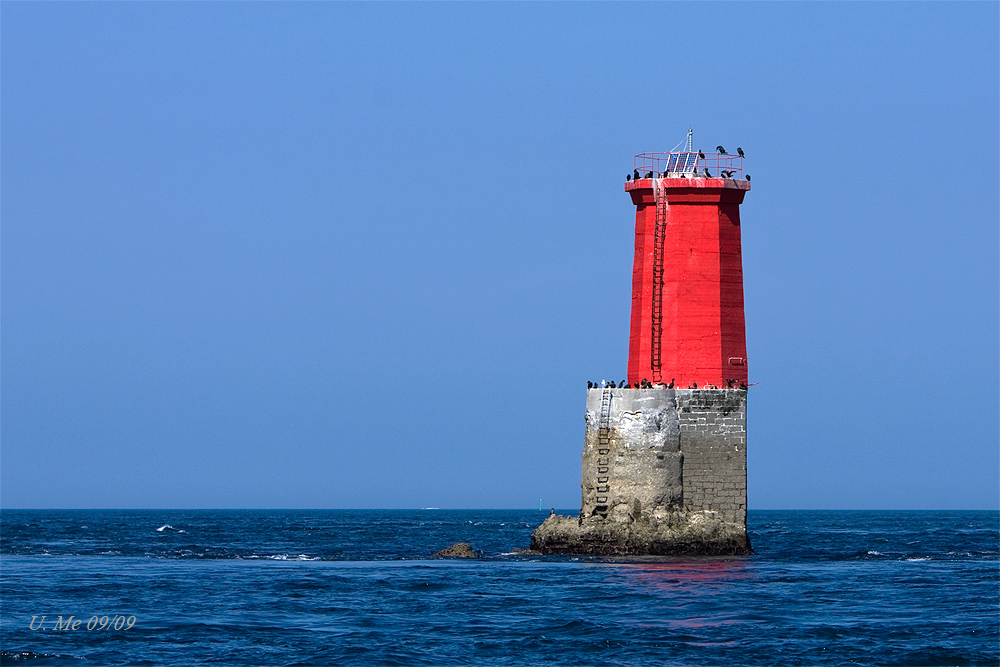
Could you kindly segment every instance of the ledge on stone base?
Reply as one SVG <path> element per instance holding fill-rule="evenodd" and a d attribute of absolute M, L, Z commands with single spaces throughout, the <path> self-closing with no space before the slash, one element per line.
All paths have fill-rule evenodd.
<path fill-rule="evenodd" d="M 637 556 L 653 556 L 749 555 L 753 553 L 744 526 L 721 521 L 711 512 L 673 512 L 669 517 L 660 519 L 644 513 L 634 520 L 603 519 L 599 517 L 570 517 L 551 514 L 531 535 L 531 549 L 546 554 Z"/>

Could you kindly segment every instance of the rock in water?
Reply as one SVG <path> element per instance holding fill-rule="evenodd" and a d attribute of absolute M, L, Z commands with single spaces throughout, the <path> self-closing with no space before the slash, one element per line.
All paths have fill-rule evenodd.
<path fill-rule="evenodd" d="M 581 518 L 551 515 L 531 535 L 531 548 L 543 554 L 582 554 L 619 556 L 634 555 L 748 555 L 753 553 L 743 526 L 720 520 L 713 511 L 693 512 L 677 511 L 658 516 L 638 511 L 635 516 L 607 517 L 594 516 Z"/>
<path fill-rule="evenodd" d="M 443 558 L 480 558 L 480 553 L 472 548 L 470 544 L 465 542 L 460 542 L 432 554 L 432 557 Z"/>

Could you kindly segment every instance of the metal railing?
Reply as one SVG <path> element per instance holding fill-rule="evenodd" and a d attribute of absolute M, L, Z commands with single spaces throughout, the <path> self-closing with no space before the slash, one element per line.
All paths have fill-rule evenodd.
<path fill-rule="evenodd" d="M 684 177 L 706 177 L 706 168 L 713 178 L 730 178 L 743 180 L 743 157 L 737 154 L 695 151 L 672 151 L 637 154 L 634 158 L 634 169 L 639 172 L 639 178 Z M 732 172 L 731 176 L 722 175 L 723 171 Z"/>

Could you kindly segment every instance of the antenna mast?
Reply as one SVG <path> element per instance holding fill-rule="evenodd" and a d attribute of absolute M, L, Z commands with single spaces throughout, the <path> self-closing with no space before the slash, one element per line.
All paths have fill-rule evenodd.
<path fill-rule="evenodd" d="M 692 153 L 693 149 L 693 128 L 689 128 L 687 135 L 687 151 Z"/>

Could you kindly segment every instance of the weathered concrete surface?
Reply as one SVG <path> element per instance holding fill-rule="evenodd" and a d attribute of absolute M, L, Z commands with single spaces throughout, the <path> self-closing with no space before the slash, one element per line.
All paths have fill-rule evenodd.
<path fill-rule="evenodd" d="M 585 441 L 582 459 L 582 504 L 579 518 L 551 517 L 532 535 L 532 548 L 546 553 L 661 554 L 726 554 L 751 553 L 746 531 L 746 390 L 668 389 L 663 386 L 649 389 L 593 389 L 588 391 Z M 607 399 L 607 409 L 602 411 L 603 399 Z"/>

